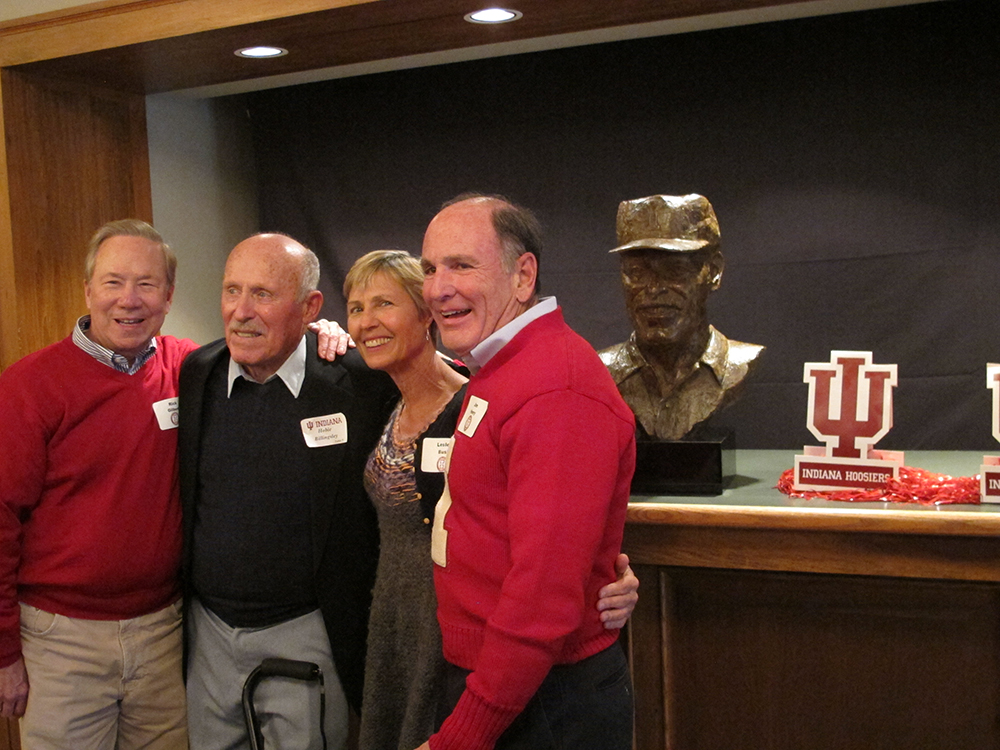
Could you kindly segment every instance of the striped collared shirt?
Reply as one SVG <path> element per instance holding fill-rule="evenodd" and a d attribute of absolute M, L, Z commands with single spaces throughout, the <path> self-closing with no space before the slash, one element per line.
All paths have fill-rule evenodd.
<path fill-rule="evenodd" d="M 137 356 L 131 364 L 125 356 L 114 352 L 93 341 L 86 333 L 90 328 L 92 318 L 88 315 L 83 315 L 77 322 L 73 329 L 72 340 L 75 345 L 98 361 L 120 372 L 131 375 L 139 371 L 142 367 L 156 352 L 157 344 L 155 337 L 151 339 L 147 348 Z"/>

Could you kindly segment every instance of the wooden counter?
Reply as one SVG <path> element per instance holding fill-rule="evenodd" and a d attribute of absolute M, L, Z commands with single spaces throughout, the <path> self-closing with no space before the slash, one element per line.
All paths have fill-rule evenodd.
<path fill-rule="evenodd" d="M 849 503 L 788 498 L 774 488 L 783 470 L 793 467 L 794 451 L 738 451 L 736 479 L 719 497 L 634 497 L 629 510 L 624 546 L 641 581 L 640 600 L 630 626 L 630 649 L 636 686 L 637 748 L 818 750 L 833 748 L 1000 748 L 1000 506 L 926 506 L 880 503 Z M 955 476 L 977 475 L 983 455 L 970 453 L 907 452 L 906 465 Z"/>

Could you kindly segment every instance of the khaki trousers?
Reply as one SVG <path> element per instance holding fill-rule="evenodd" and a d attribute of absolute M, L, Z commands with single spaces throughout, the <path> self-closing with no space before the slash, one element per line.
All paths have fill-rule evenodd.
<path fill-rule="evenodd" d="M 21 641 L 30 686 L 26 712 L 20 723 L 22 747 L 26 750 L 187 750 L 185 691 L 182 676 L 182 631 L 179 601 L 158 612 L 123 621 L 84 620 L 63 616 L 21 604 Z"/>

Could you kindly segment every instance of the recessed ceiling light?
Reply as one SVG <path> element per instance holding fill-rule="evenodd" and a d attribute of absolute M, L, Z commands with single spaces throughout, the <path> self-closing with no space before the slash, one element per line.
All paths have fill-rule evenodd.
<path fill-rule="evenodd" d="M 486 24 L 494 24 L 510 22 L 521 18 L 522 14 L 520 11 L 500 8 L 490 8 L 466 14 L 464 18 L 467 22 Z"/>
<path fill-rule="evenodd" d="M 282 48 L 269 46 L 253 46 L 236 50 L 234 54 L 241 57 L 250 58 L 267 58 L 283 56 L 288 54 L 287 50 Z"/>

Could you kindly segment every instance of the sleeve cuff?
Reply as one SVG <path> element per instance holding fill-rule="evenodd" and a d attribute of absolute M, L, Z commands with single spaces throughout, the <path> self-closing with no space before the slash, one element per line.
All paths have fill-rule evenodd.
<path fill-rule="evenodd" d="M 455 708 L 437 733 L 430 738 L 431 750 L 492 750 L 497 740 L 523 709 L 517 708 L 507 708 L 491 705 L 467 689 L 463 694 Z"/>

